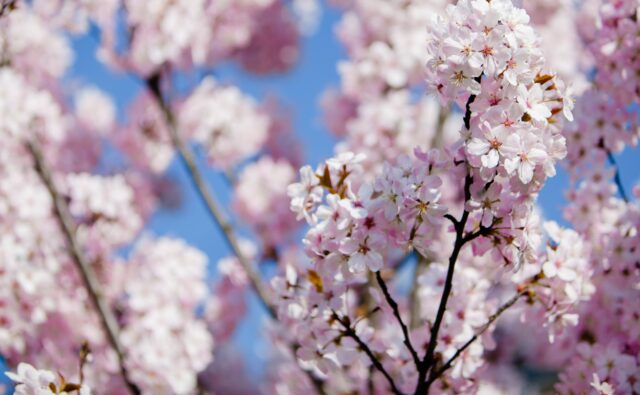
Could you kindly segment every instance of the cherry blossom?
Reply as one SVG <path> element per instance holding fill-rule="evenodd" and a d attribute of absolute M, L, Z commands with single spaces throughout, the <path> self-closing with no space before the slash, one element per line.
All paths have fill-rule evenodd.
<path fill-rule="evenodd" d="M 311 120 L 297 118 L 269 88 L 306 74 L 296 68 L 312 48 L 324 4 L 315 0 L 107 0 L 0 1 L 0 278 L 0 355 L 17 394 L 122 394 L 263 393 L 286 394 L 511 394 L 519 392 L 573 394 L 640 394 L 640 236 L 640 186 L 627 193 L 628 170 L 617 163 L 618 155 L 638 143 L 638 5 L 636 0 L 535 1 L 487 0 L 333 0 L 336 38 L 344 49 L 335 65 L 338 81 L 318 98 L 325 126 L 336 141 L 331 154 L 311 165 L 303 154 Z M 179 228 L 157 230 L 157 223 L 172 219 L 194 195 L 200 198 L 198 209 L 220 234 L 194 233 L 202 251 L 186 241 Z M 100 73 L 119 73 L 135 85 L 130 98 L 78 71 L 87 56 L 99 63 Z M 547 181 L 564 170 L 562 217 L 549 210 L 544 188 L 558 186 Z M 98 49 L 94 55 L 78 52 L 88 41 Z M 248 330 L 261 340 L 239 345 Z M 255 347 L 259 358 L 248 360 L 244 352 Z"/>
<path fill-rule="evenodd" d="M 91 389 L 85 385 L 81 385 L 65 382 L 64 377 L 59 376 L 52 372 L 47 370 L 39 370 L 30 365 L 25 363 L 18 364 L 17 373 L 7 372 L 7 376 L 12 380 L 17 383 L 14 394 L 21 395 L 69 394 L 76 391 L 82 395 L 91 395 Z"/>
<path fill-rule="evenodd" d="M 243 95 L 236 87 L 230 87 L 218 86 L 213 79 L 207 78 L 200 85 L 185 102 L 180 112 L 180 124 L 183 129 L 190 130 L 194 140 L 202 144 L 207 152 L 210 162 L 223 168 L 235 165 L 241 161 L 258 152 L 267 138 L 270 121 L 267 115 L 262 113 L 252 99 Z M 227 111 L 220 111 L 223 107 Z"/>

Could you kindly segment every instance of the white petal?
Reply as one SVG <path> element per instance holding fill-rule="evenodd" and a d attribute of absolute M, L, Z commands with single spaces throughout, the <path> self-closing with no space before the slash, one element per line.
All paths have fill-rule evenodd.
<path fill-rule="evenodd" d="M 360 253 L 357 253 L 350 257 L 348 264 L 349 264 L 349 270 L 353 273 L 359 273 L 365 271 L 365 270 L 367 266 L 367 259 L 364 255 Z"/>
<path fill-rule="evenodd" d="M 376 272 L 380 270 L 383 266 L 383 259 L 381 255 L 377 252 L 373 251 L 370 251 L 367 255 L 368 259 L 367 263 L 370 270 L 374 272 Z"/>
<path fill-rule="evenodd" d="M 518 166 L 520 162 L 519 158 L 511 158 L 513 159 L 509 159 L 505 160 L 504 166 L 508 173 L 511 174 L 515 171 Z"/>
<path fill-rule="evenodd" d="M 530 162 L 526 161 L 520 161 L 519 167 L 518 170 L 519 177 L 522 182 L 522 183 L 527 184 L 532 181 L 534 168 L 533 166 Z"/>
<path fill-rule="evenodd" d="M 481 158 L 483 166 L 487 168 L 493 168 L 497 166 L 499 161 L 499 154 L 497 150 L 493 149 L 492 149 L 488 151 L 488 153 Z"/>
<path fill-rule="evenodd" d="M 467 150 L 470 154 L 478 156 L 486 154 L 490 149 L 490 144 L 486 140 L 477 138 L 473 138 L 467 145 Z"/>

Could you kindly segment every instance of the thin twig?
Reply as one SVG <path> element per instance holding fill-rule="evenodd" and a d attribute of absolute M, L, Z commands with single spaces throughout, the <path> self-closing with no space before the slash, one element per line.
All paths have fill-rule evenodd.
<path fill-rule="evenodd" d="M 436 381 L 445 371 L 449 369 L 460 355 L 483 334 L 487 331 L 492 324 L 508 309 L 514 305 L 520 298 L 529 292 L 526 288 L 515 295 L 496 310 L 496 312 L 490 316 L 486 323 L 482 326 L 480 330 L 476 333 L 456 351 L 452 357 L 447 360 L 438 370 L 432 370 L 427 383 L 426 391 L 428 391 L 432 383 Z"/>
<path fill-rule="evenodd" d="M 420 365 L 420 360 L 416 351 L 412 344 L 409 333 L 408 327 L 404 322 L 401 316 L 398 304 L 393 298 L 390 293 L 386 284 L 379 271 L 376 274 L 376 279 L 379 285 L 382 290 L 387 302 L 392 309 L 395 317 L 401 327 L 404 339 L 403 341 L 405 345 L 410 353 L 415 364 L 417 369 Z"/>
<path fill-rule="evenodd" d="M 349 324 L 349 322 L 343 319 L 334 311 L 333 313 L 334 319 L 340 323 L 343 326 L 345 335 L 351 337 L 358 344 L 360 348 L 369 358 L 373 366 L 385 377 L 389 384 L 392 392 L 396 395 L 403 395 L 401 391 L 397 387 L 392 377 L 387 371 L 380 361 L 369 347 L 357 334 L 353 328 Z"/>
<path fill-rule="evenodd" d="M 614 181 L 617 185 L 618 191 L 622 199 L 627 203 L 630 202 L 627 195 L 623 184 L 621 179 L 620 170 L 614 157 L 612 152 L 608 148 L 604 150 L 607 152 L 607 157 L 610 163 L 615 169 L 614 177 Z"/>
<path fill-rule="evenodd" d="M 125 365 L 125 358 L 123 348 L 119 340 L 120 329 L 116 319 L 106 300 L 96 275 L 84 254 L 76 236 L 74 223 L 67 204 L 56 188 L 51 170 L 45 159 L 41 148 L 35 139 L 27 142 L 27 146 L 35 160 L 35 169 L 48 190 L 53 202 L 54 213 L 58 219 L 67 242 L 69 252 L 75 265 L 79 272 L 86 290 L 94 306 L 108 341 L 116 354 L 118 360 L 121 376 L 131 393 L 137 395 L 141 393 L 138 387 L 130 378 L 129 373 Z"/>

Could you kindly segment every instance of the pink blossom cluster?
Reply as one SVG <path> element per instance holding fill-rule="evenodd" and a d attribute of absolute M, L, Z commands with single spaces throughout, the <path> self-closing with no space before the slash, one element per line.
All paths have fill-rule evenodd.
<path fill-rule="evenodd" d="M 573 341 L 578 344 L 577 349 L 569 355 L 575 369 L 564 369 L 558 389 L 563 393 L 590 390 L 580 377 L 596 377 L 613 387 L 612 393 L 632 393 L 638 391 L 640 372 L 638 353 L 640 345 L 639 312 L 636 300 L 640 296 L 638 258 L 638 231 L 640 227 L 640 210 L 635 203 L 628 204 L 614 197 L 615 188 L 611 188 L 609 176 L 592 176 L 581 182 L 575 192 L 576 200 L 567 207 L 567 216 L 593 248 L 589 258 L 593 274 L 591 281 L 595 287 L 593 295 L 580 309 L 581 320 Z M 586 224 L 598 224 L 593 227 Z M 587 199 L 592 203 L 587 206 Z"/>
<path fill-rule="evenodd" d="M 284 159 L 275 160 L 268 156 L 264 156 L 257 161 L 246 166 L 241 172 L 235 185 L 234 202 L 234 208 L 240 218 L 253 229 L 267 247 L 278 245 L 289 238 L 293 230 L 297 229 L 297 223 L 294 216 L 291 212 L 287 200 L 286 192 L 288 185 L 295 181 L 297 171 Z"/>
<path fill-rule="evenodd" d="M 314 173 L 309 166 L 301 170 L 302 182 L 290 185 L 289 191 L 292 201 L 291 206 L 300 218 L 305 217 L 312 227 L 304 240 L 306 251 L 315 262 L 322 262 L 319 275 L 334 276 L 338 270 L 348 278 L 353 274 L 360 274 L 368 270 L 377 271 L 382 268 L 386 253 L 392 249 L 406 250 L 412 246 L 425 253 L 442 228 L 443 217 L 447 210 L 441 203 L 439 167 L 430 165 L 428 154 L 423 154 L 420 162 L 415 163 L 407 157 L 401 157 L 397 166 L 386 165 L 384 174 L 372 183 L 359 184 L 357 180 L 361 172 L 360 163 L 363 158 L 350 153 L 344 153 L 329 160 Z"/>
<path fill-rule="evenodd" d="M 639 27 L 638 23 L 638 4 L 634 1 L 604 1 L 600 8 L 598 30 L 592 41 L 588 43 L 595 62 L 598 66 L 598 70 L 595 76 L 594 83 L 600 91 L 606 92 L 609 96 L 611 107 L 625 109 L 632 104 L 638 104 L 640 100 L 640 87 L 637 80 L 638 60 L 638 45 L 637 36 Z M 637 122 L 633 122 L 633 118 L 630 113 L 629 120 L 635 127 Z"/>
<path fill-rule="evenodd" d="M 69 206 L 70 212 L 78 224 L 78 236 L 81 240 L 105 245 L 109 247 L 115 247 L 124 245 L 131 241 L 141 229 L 142 221 L 134 205 L 134 194 L 132 189 L 127 183 L 123 176 L 105 177 L 81 173 L 67 175 L 66 184 L 67 189 L 66 194 L 71 202 Z"/>
<path fill-rule="evenodd" d="M 557 332 L 562 333 L 566 327 L 577 326 L 579 319 L 579 305 L 583 302 L 589 300 L 596 289 L 591 281 L 592 270 L 587 261 L 588 254 L 582 238 L 578 233 L 570 229 L 562 229 L 554 222 L 548 222 L 544 224 L 549 239 L 547 244 L 546 251 L 539 260 L 542 269 L 538 274 L 532 273 L 536 277 L 535 296 L 531 299 L 539 309 L 526 312 L 534 317 L 541 314 L 545 317 L 527 318 L 536 322 L 543 322 L 549 333 L 549 341 L 553 344 Z"/>
<path fill-rule="evenodd" d="M 182 129 L 191 131 L 194 140 L 201 144 L 206 151 L 210 163 L 221 168 L 226 169 L 238 164 L 242 160 L 258 153 L 268 136 L 270 121 L 269 117 L 261 111 L 253 100 L 245 96 L 238 88 L 231 86 L 219 86 L 213 79 L 207 78 L 199 85 L 184 103 L 179 114 L 179 123 Z"/>
<path fill-rule="evenodd" d="M 496 176 L 517 176 L 523 185 L 542 183 L 546 177 L 555 175 L 555 163 L 566 155 L 565 139 L 561 134 L 562 117 L 572 120 L 572 102 L 564 90 L 562 81 L 552 75 L 544 74 L 544 62 L 534 31 L 528 24 L 529 18 L 524 10 L 515 8 L 510 1 L 460 1 L 457 6 L 447 7 L 447 17 L 435 24 L 429 44 L 429 80 L 444 100 L 452 100 L 460 104 L 467 103 L 471 111 L 465 145 L 470 164 L 480 169 L 483 178 L 488 180 Z"/>
<path fill-rule="evenodd" d="M 345 139 L 336 146 L 338 152 L 357 152 L 367 155 L 362 164 L 367 171 L 369 178 L 373 178 L 381 169 L 382 164 L 399 156 L 411 154 L 416 146 L 427 147 L 442 146 L 454 141 L 461 122 L 460 117 L 449 117 L 449 108 L 439 108 L 433 95 L 416 98 L 415 89 L 421 87 L 426 49 L 424 43 L 427 38 L 426 29 L 430 15 L 442 9 L 449 2 L 444 0 L 399 1 L 359 0 L 338 4 L 346 9 L 337 29 L 337 35 L 346 48 L 349 58 L 339 63 L 338 68 L 341 79 L 340 89 L 328 90 L 323 97 L 321 104 L 325 113 L 325 121 L 332 132 Z"/>
<path fill-rule="evenodd" d="M 637 83 L 638 43 L 636 39 L 638 30 L 637 5 L 635 1 L 590 1 L 584 5 L 580 35 L 595 65 L 593 81 L 578 103 L 576 110 L 578 122 L 567 127 L 566 134 L 574 143 L 568 146 L 572 172 L 581 171 L 594 160 L 603 161 L 603 153 L 619 152 L 627 145 L 636 146 L 640 135 L 640 130 L 634 108 L 639 102 L 639 91 Z M 584 129 L 592 130 L 592 133 L 583 133 Z"/>
<path fill-rule="evenodd" d="M 436 107 L 433 97 L 415 97 L 416 89 L 422 90 L 423 66 L 428 53 L 424 43 L 428 36 L 423 26 L 430 24 L 433 15 L 442 12 L 449 1 L 431 0 L 409 1 L 370 1 L 360 0 L 339 4 L 347 9 L 337 31 L 339 37 L 346 47 L 350 58 L 339 65 L 342 82 L 341 91 L 327 91 L 322 101 L 327 123 L 331 131 L 346 138 L 336 147 L 340 151 L 362 152 L 367 155 L 364 167 L 378 172 L 383 161 L 392 160 L 400 154 L 410 154 L 416 145 L 425 148 L 440 147 L 454 142 L 461 124 L 460 116 L 450 116 L 450 107 Z M 581 90 L 584 83 L 580 77 L 584 62 L 581 56 L 567 56 L 567 52 L 581 49 L 581 44 L 572 24 L 563 22 L 577 16 L 570 4 L 544 6 L 538 3 L 525 2 L 526 9 L 539 14 L 554 12 L 552 16 L 536 17 L 533 24 L 541 34 L 553 35 L 553 40 L 541 42 L 542 47 L 551 67 L 565 80 L 574 84 L 574 90 Z M 556 34 L 561 27 L 567 34 Z"/>
<path fill-rule="evenodd" d="M 192 393 L 197 386 L 197 373 L 205 369 L 211 360 L 213 347 L 213 339 L 204 320 L 196 315 L 196 309 L 204 302 L 208 292 L 206 284 L 206 255 L 180 240 L 164 238 L 155 240 L 145 239 L 139 242 L 125 267 L 120 299 L 124 325 L 121 335 L 123 345 L 127 351 L 127 364 L 137 385 L 146 393 L 166 393 L 185 394 Z M 163 347 L 156 346 L 163 343 Z"/>
<path fill-rule="evenodd" d="M 299 33 L 291 13 L 280 0 L 263 0 L 215 1 L 207 0 L 185 1 L 170 1 L 162 0 L 147 2 L 124 0 L 118 6 L 127 10 L 126 21 L 129 37 L 129 46 L 125 54 L 119 53 L 117 26 L 111 22 L 103 26 L 105 33 L 100 56 L 117 66 L 133 70 L 144 75 L 149 75 L 157 71 L 165 64 L 172 64 L 182 68 L 213 64 L 237 55 L 241 63 L 253 71 L 283 71 L 289 68 L 297 57 L 297 40 Z M 273 40 L 264 39 L 264 34 L 274 36 Z"/>
<path fill-rule="evenodd" d="M 0 19 L 0 28 L 3 32 L 0 36 L 0 62 L 5 63 L 10 63 L 12 67 L 31 80 L 38 82 L 43 82 L 61 77 L 69 66 L 72 61 L 73 54 L 68 40 L 63 34 L 48 23 L 44 17 L 26 7 L 21 7 Z M 47 62 L 41 62 L 42 56 L 50 60 Z M 7 89 L 7 93 L 15 90 Z"/>

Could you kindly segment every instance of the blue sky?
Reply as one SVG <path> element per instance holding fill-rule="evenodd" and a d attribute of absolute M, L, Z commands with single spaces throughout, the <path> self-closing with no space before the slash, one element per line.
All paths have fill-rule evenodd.
<path fill-rule="evenodd" d="M 248 75 L 233 64 L 226 64 L 216 69 L 216 77 L 224 82 L 237 85 L 245 92 L 259 99 L 269 94 L 275 95 L 293 111 L 295 130 L 305 146 L 305 162 L 314 165 L 331 155 L 335 141 L 323 125 L 318 103 L 320 95 L 327 87 L 340 85 L 336 68 L 337 61 L 345 57 L 345 53 L 333 34 L 333 29 L 340 16 L 335 9 L 325 9 L 318 31 L 312 36 L 303 39 L 301 59 L 292 72 L 282 75 L 263 77 Z M 192 187 L 180 164 L 176 159 L 167 172 L 178 182 L 182 191 L 183 205 L 177 210 L 161 210 L 152 217 L 147 227 L 148 231 L 154 234 L 180 237 L 206 253 L 213 264 L 220 258 L 231 253 Z M 95 59 L 96 40 L 87 36 L 73 39 L 76 59 L 67 77 L 68 80 L 93 85 L 109 93 L 116 101 L 120 117 L 124 117 L 127 105 L 141 89 L 140 83 L 130 76 L 109 71 Z M 239 351 L 251 357 L 249 367 L 255 373 L 260 372 L 261 356 L 265 345 L 259 338 L 261 323 L 265 316 L 254 297 L 250 296 L 250 313 L 239 329 L 234 339 Z M 540 198 L 540 203 L 547 218 L 561 220 L 561 208 L 565 202 L 563 196 L 568 180 L 566 174 L 561 170 L 558 176 L 548 182 Z M 622 178 L 628 192 L 637 180 L 640 163 L 636 150 L 628 150 L 617 158 L 622 171 Z M 201 165 L 215 194 L 226 204 L 229 198 L 229 191 L 225 180 L 201 161 Z M 212 265 L 211 276 L 216 275 Z"/>

